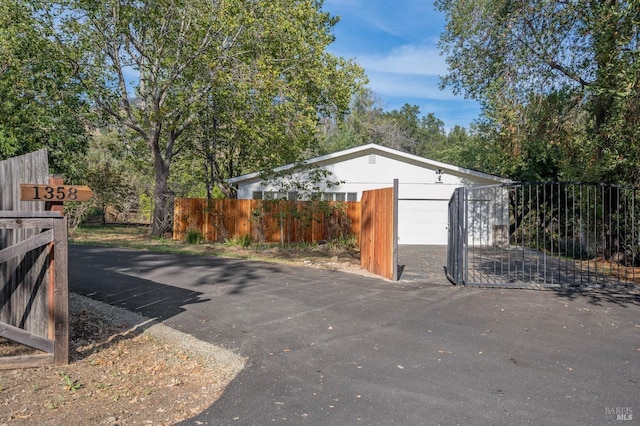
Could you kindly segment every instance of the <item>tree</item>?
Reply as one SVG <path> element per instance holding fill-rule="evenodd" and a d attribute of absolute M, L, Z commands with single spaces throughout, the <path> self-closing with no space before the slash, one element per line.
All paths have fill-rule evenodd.
<path fill-rule="evenodd" d="M 447 56 L 450 72 L 443 80 L 443 85 L 450 85 L 454 91 L 478 100 L 485 106 L 485 116 L 491 121 L 502 138 L 501 148 L 513 156 L 522 151 L 522 129 L 529 125 L 521 120 L 533 109 L 537 110 L 546 103 L 551 107 L 567 113 L 562 119 L 577 119 L 572 126 L 584 128 L 586 135 L 583 150 L 568 150 L 578 157 L 574 164 L 586 165 L 583 176 L 605 180 L 636 181 L 639 152 L 637 115 L 629 112 L 638 111 L 640 82 L 637 78 L 640 65 L 639 41 L 640 9 L 637 1 L 615 0 L 578 0 L 561 2 L 512 0 L 439 0 L 435 5 L 445 13 L 447 23 L 440 44 Z M 567 102 L 564 107 L 557 109 L 559 98 Z M 576 112 L 575 105 L 586 113 L 586 117 Z M 555 123 L 544 131 L 553 133 Z M 578 174 L 574 168 L 569 174 Z"/>
<path fill-rule="evenodd" d="M 318 213 L 330 214 L 333 210 L 323 198 L 323 192 L 345 182 L 332 180 L 332 172 L 321 168 L 316 165 L 311 165 L 303 161 L 295 163 L 292 167 L 281 170 L 267 170 L 261 173 L 262 186 L 274 188 L 276 193 L 281 195 L 275 199 L 294 201 L 300 200 L 307 201 L 300 212 L 295 202 L 285 203 L 276 201 L 275 205 L 263 204 L 261 211 L 256 212 L 256 218 L 263 217 L 265 208 L 278 208 L 277 214 L 280 226 L 281 242 L 284 246 L 285 227 L 286 228 L 287 242 L 290 246 L 292 231 L 292 220 L 296 218 L 309 226 Z"/>
<path fill-rule="evenodd" d="M 75 165 L 78 161 L 78 155 L 84 152 L 87 142 L 86 130 L 88 123 L 87 116 L 88 110 L 80 95 L 81 89 L 73 78 L 72 70 L 61 59 L 61 53 L 55 44 L 36 31 L 35 22 L 25 2 L 18 0 L 7 0 L 0 3 L 0 159 L 24 154 L 44 147 L 48 148 L 51 170 L 57 173 L 63 173 L 72 180 L 77 171 Z"/>
<path fill-rule="evenodd" d="M 133 131 L 147 146 L 152 156 L 155 177 L 154 206 L 151 234 L 160 235 L 171 229 L 172 191 L 170 187 L 170 169 L 175 159 L 184 154 L 209 150 L 211 155 L 204 159 L 218 172 L 211 178 L 219 186 L 226 177 L 221 170 L 235 173 L 246 157 L 261 164 L 289 160 L 310 143 L 311 126 L 322 113 L 344 111 L 362 70 L 354 65 L 326 53 L 325 48 L 334 39 L 330 32 L 337 20 L 320 11 L 322 1 L 250 0 L 164 0 L 152 1 L 116 0 L 60 0 L 46 3 L 40 11 L 46 18 L 45 26 L 64 49 L 87 93 L 104 116 Z M 202 129 L 205 117 L 215 122 L 214 133 Z"/>
<path fill-rule="evenodd" d="M 420 121 L 421 137 L 422 140 L 417 153 L 422 156 L 436 160 L 442 160 L 442 152 L 446 150 L 450 144 L 447 137 L 444 127 L 444 122 L 436 117 L 433 113 L 428 113 L 427 115 L 422 117 Z"/>
<path fill-rule="evenodd" d="M 421 131 L 419 113 L 420 115 L 419 107 L 415 105 L 404 104 L 400 110 L 394 110 L 384 113 L 382 122 L 386 125 L 377 127 L 382 131 L 382 137 L 381 144 L 389 147 L 413 154 L 418 154 L 420 143 L 422 138 Z"/>
<path fill-rule="evenodd" d="M 363 87 L 355 92 L 352 97 L 348 114 L 342 119 L 338 117 L 325 117 L 321 122 L 318 131 L 319 144 L 314 154 L 322 155 L 370 143 L 379 142 L 376 137 L 377 129 L 384 113 L 381 100 L 372 90 Z"/>

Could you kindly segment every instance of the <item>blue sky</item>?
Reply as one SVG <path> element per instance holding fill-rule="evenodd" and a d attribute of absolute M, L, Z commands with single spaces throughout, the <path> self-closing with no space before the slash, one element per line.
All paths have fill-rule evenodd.
<path fill-rule="evenodd" d="M 462 96 L 454 96 L 450 89 L 439 90 L 439 76 L 447 73 L 447 65 L 437 46 L 439 35 L 444 29 L 444 15 L 435 9 L 431 0 L 325 0 L 323 10 L 341 18 L 334 30 L 336 41 L 327 49 L 333 54 L 354 60 L 364 68 L 369 79 L 369 86 L 381 99 L 385 110 L 399 109 L 406 103 L 419 106 L 421 114 L 433 113 L 443 121 L 448 131 L 457 124 L 466 127 L 480 115 L 480 107 L 475 101 L 466 99 Z"/>

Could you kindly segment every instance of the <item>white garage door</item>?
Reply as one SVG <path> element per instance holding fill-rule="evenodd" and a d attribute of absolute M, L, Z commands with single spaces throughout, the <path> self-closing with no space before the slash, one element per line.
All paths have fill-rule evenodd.
<path fill-rule="evenodd" d="M 398 228 L 399 244 L 426 245 L 446 245 L 448 240 L 447 228 L 448 222 L 448 200 L 404 200 L 400 199 L 398 202 Z"/>

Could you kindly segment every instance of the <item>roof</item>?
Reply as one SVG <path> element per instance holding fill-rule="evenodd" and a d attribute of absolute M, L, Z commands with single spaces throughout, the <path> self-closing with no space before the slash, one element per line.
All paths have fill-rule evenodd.
<path fill-rule="evenodd" d="M 335 164 L 350 159 L 372 154 L 382 155 L 393 159 L 422 167 L 433 169 L 440 169 L 445 172 L 462 175 L 467 175 L 495 181 L 497 183 L 511 183 L 512 181 L 508 179 L 436 161 L 372 143 L 325 155 L 308 159 L 302 163 L 306 164 L 321 167 L 331 164 Z M 234 184 L 261 179 L 261 172 L 255 172 L 228 179 L 229 184 Z M 294 167 L 293 163 L 273 169 L 277 173 Z"/>

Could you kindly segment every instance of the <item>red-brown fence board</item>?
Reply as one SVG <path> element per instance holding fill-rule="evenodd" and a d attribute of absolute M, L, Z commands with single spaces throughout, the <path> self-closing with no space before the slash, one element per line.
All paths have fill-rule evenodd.
<path fill-rule="evenodd" d="M 361 200 L 362 213 L 361 218 L 360 246 L 361 252 L 361 268 L 388 279 L 394 279 L 397 266 L 394 261 L 395 237 L 394 233 L 395 207 L 395 195 L 394 188 L 385 188 L 376 190 L 364 191 Z"/>
<path fill-rule="evenodd" d="M 184 240 L 187 233 L 192 230 L 198 232 L 208 241 L 222 241 L 229 238 L 250 236 L 253 241 L 276 242 L 298 242 L 302 241 L 315 242 L 328 239 L 326 217 L 317 213 L 313 219 L 303 213 L 312 207 L 305 201 L 291 201 L 219 199 L 215 200 L 184 198 L 176 200 L 174 208 L 174 226 L 173 239 Z M 342 205 L 350 223 L 351 234 L 357 237 L 360 232 L 360 202 L 329 202 L 329 206 Z M 304 216 L 297 220 L 296 216 Z"/>

